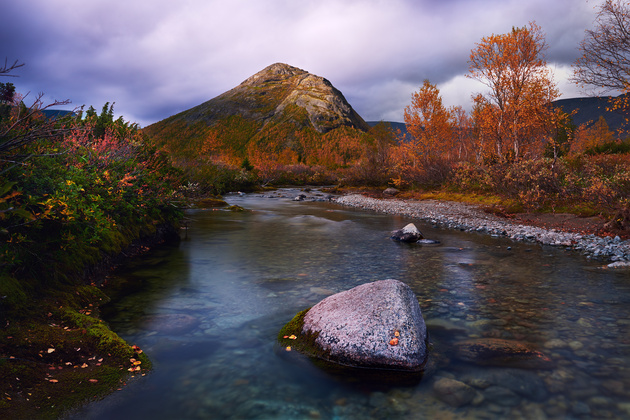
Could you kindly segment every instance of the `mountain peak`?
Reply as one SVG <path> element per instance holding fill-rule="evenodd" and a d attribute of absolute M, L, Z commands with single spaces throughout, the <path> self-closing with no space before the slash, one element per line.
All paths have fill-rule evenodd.
<path fill-rule="evenodd" d="M 275 63 L 251 76 L 234 88 L 202 104 L 174 116 L 170 119 L 185 121 L 189 124 L 203 121 L 209 126 L 232 116 L 238 116 L 260 124 L 261 128 L 281 122 L 293 124 L 297 130 L 310 126 L 322 134 L 342 126 L 346 126 L 365 131 L 370 128 L 353 109 L 341 93 L 326 79 L 312 74 L 304 70 L 282 63 Z"/>
<path fill-rule="evenodd" d="M 246 79 L 241 85 L 255 85 L 271 81 L 282 81 L 298 75 L 309 74 L 306 71 L 283 63 L 274 63 Z"/>

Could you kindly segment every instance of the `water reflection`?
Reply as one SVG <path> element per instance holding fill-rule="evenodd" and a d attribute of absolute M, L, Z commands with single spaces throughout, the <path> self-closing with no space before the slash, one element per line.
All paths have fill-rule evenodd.
<path fill-rule="evenodd" d="M 162 248 L 129 265 L 112 280 L 114 300 L 103 312 L 114 330 L 149 353 L 156 369 L 104 400 L 85 407 L 75 418 L 189 418 L 341 418 L 620 418 L 630 415 L 630 305 L 630 288 L 626 274 L 597 270 L 595 264 L 561 249 L 540 247 L 487 236 L 435 229 L 418 223 L 425 236 L 442 241 L 439 248 L 402 244 L 388 240 L 389 232 L 411 222 L 408 218 L 353 211 L 322 203 L 297 203 L 287 199 L 269 199 L 250 195 L 228 199 L 252 212 L 190 211 L 193 221 L 187 238 L 177 248 Z M 381 389 L 352 385 L 332 378 L 308 364 L 298 363 L 274 353 L 275 334 L 294 314 L 329 295 L 366 282 L 393 277 L 408 283 L 418 296 L 434 344 L 432 372 L 417 386 Z M 526 344 L 544 353 L 554 364 L 552 369 L 514 369 L 510 367 L 483 367 L 457 359 L 456 343 L 472 339 L 505 339 Z M 458 408 L 445 403 L 433 386 L 439 378 L 452 379 L 473 388 L 475 397 Z"/>

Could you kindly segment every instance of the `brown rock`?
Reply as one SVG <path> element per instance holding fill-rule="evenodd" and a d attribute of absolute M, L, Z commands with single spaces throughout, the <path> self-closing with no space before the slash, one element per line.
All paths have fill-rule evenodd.
<path fill-rule="evenodd" d="M 546 369 L 553 368 L 553 363 L 549 358 L 530 344 L 512 340 L 493 338 L 482 338 L 478 339 L 466 340 L 455 343 L 455 347 L 456 357 L 464 361 L 486 366 L 497 366 L 538 369 Z"/>

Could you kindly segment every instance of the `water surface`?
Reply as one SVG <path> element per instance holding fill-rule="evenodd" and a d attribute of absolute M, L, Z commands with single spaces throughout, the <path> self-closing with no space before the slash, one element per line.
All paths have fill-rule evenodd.
<path fill-rule="evenodd" d="M 155 366 L 146 376 L 136 376 L 125 388 L 73 414 L 74 418 L 107 419 L 253 419 L 480 418 L 622 418 L 630 415 L 630 286 L 628 274 L 597 269 L 600 265 L 563 249 L 513 242 L 507 239 L 435 228 L 404 217 L 363 212 L 325 203 L 294 202 L 290 198 L 298 191 L 288 191 L 289 198 L 265 198 L 259 195 L 231 196 L 227 200 L 251 211 L 242 212 L 193 210 L 186 215 L 192 219 L 186 238 L 178 245 L 159 248 L 123 268 L 111 281 L 114 301 L 104 308 L 104 317 L 116 333 L 147 351 Z M 439 361 L 438 367 L 415 386 L 383 387 L 350 383 L 331 377 L 308 364 L 296 363 L 274 347 L 277 331 L 298 312 L 333 294 L 364 283 L 393 277 L 410 285 L 417 295 L 435 347 L 432 357 Z M 481 367 L 452 358 L 451 347 L 456 340 L 482 337 L 504 338 L 534 345 L 555 363 L 552 369 L 515 369 L 508 367 Z M 443 376 L 471 384 L 478 393 L 473 403 L 455 409 L 438 399 L 432 388 L 433 382 Z M 402 244 L 389 240 L 389 232 L 413 221 L 427 237 L 441 241 L 437 247 Z"/>

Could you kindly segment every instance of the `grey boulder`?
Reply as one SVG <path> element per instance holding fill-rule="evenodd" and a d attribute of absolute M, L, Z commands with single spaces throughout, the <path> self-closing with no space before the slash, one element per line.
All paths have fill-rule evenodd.
<path fill-rule="evenodd" d="M 421 372 L 427 358 L 427 335 L 426 328 L 416 296 L 406 284 L 396 280 L 388 279 L 365 284 L 331 296 L 319 302 L 310 309 L 299 314 L 281 331 L 279 338 L 282 345 L 288 349 L 292 348 L 309 356 L 337 364 L 352 367 L 398 370 L 410 372 Z"/>

